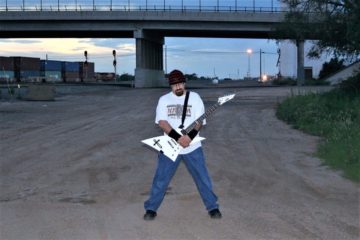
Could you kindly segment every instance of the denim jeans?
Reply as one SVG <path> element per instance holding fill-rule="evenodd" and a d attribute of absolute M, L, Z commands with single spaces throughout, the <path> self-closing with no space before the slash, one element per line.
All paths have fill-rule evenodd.
<path fill-rule="evenodd" d="M 198 148 L 189 154 L 179 155 L 175 162 L 174 162 L 164 155 L 165 154 L 160 153 L 158 159 L 158 164 L 156 172 L 153 181 L 149 199 L 145 201 L 144 206 L 145 210 L 149 210 L 156 211 L 159 207 L 164 198 L 167 188 L 178 167 L 181 160 L 183 160 L 187 169 L 192 176 L 195 183 L 205 206 L 208 211 L 210 211 L 219 207 L 217 203 L 217 196 L 213 193 L 211 180 L 208 173 L 205 163 L 204 155 L 201 147 Z"/>

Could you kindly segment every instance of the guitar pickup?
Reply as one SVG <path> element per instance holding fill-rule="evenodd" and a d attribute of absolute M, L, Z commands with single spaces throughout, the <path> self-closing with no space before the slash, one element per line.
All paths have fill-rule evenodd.
<path fill-rule="evenodd" d="M 174 147 L 170 141 L 167 141 L 170 146 L 174 149 Z"/>

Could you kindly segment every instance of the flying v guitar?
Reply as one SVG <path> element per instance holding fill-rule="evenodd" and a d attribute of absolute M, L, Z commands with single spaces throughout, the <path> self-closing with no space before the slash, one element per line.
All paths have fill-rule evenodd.
<path fill-rule="evenodd" d="M 161 152 L 168 157 L 173 161 L 175 161 L 180 152 L 184 148 L 173 139 L 166 134 L 165 135 L 142 140 L 141 142 L 155 149 L 156 150 Z M 212 114 L 217 108 L 225 103 L 230 100 L 234 98 L 235 94 L 230 94 L 219 98 L 216 104 L 207 109 L 205 113 L 192 123 L 185 129 L 175 129 L 180 134 L 186 135 L 188 133 L 196 126 L 197 122 L 202 122 L 206 118 Z M 205 138 L 197 136 L 191 141 L 190 145 L 200 141 L 204 140 Z"/>

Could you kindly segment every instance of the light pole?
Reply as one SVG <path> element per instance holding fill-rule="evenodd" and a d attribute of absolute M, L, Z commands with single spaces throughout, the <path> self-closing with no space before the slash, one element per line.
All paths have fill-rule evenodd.
<path fill-rule="evenodd" d="M 260 64 L 259 67 L 260 65 L 260 70 L 259 79 L 261 82 L 262 78 L 262 51 L 260 47 L 260 53 L 259 51 L 260 55 Z"/>
<path fill-rule="evenodd" d="M 246 52 L 248 55 L 248 65 L 247 78 L 250 79 L 250 57 L 252 53 L 252 49 L 250 48 L 249 47 L 246 51 Z"/>

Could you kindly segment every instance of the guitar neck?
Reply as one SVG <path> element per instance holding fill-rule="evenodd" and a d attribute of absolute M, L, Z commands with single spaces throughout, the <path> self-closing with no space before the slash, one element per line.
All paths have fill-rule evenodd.
<path fill-rule="evenodd" d="M 202 123 L 202 121 L 213 113 L 220 105 L 221 104 L 217 103 L 215 104 L 209 108 L 208 108 L 206 112 L 197 119 L 192 123 L 185 129 L 186 133 L 188 133 L 195 127 L 197 123 Z"/>

